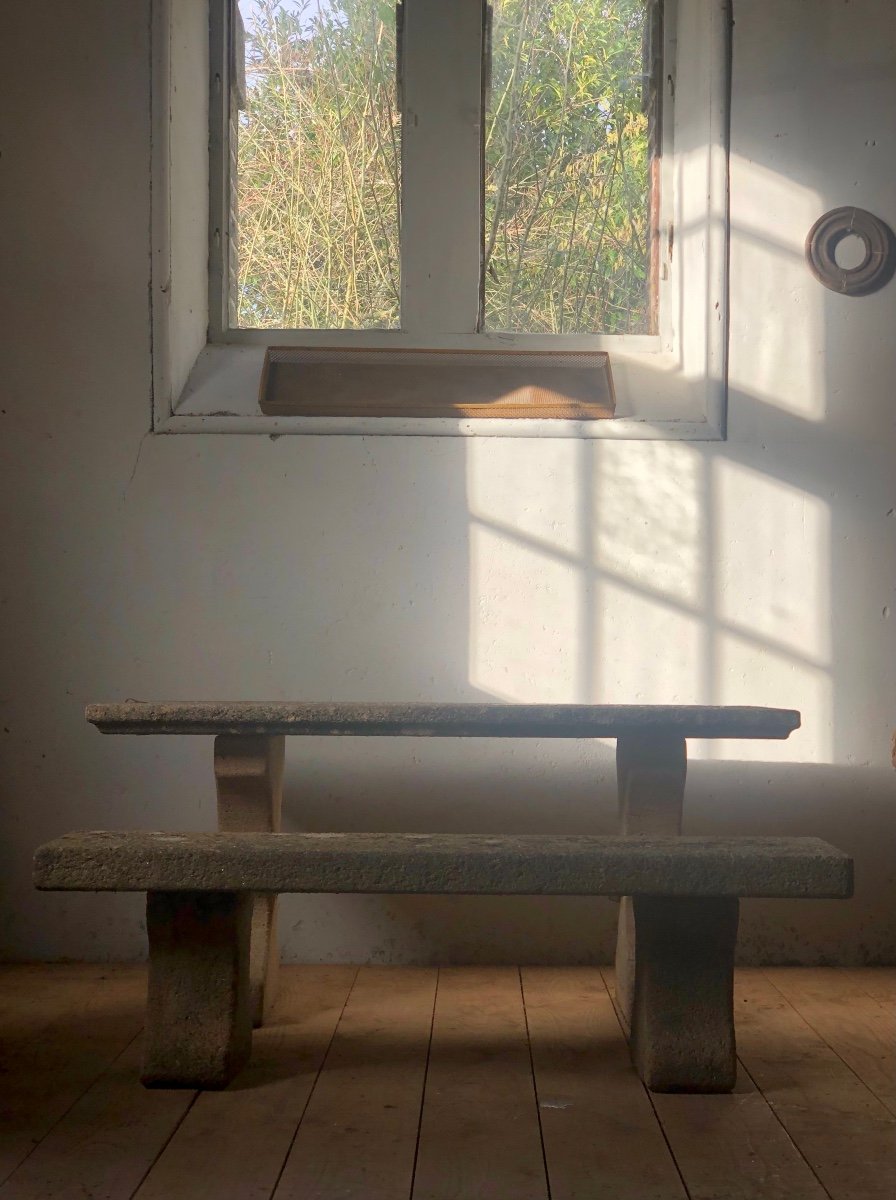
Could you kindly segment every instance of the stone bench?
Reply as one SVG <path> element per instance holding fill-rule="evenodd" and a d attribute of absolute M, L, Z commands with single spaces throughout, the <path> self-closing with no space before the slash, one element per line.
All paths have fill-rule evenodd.
<path fill-rule="evenodd" d="M 335 833 L 193 833 L 87 832 L 69 834 L 40 847 L 35 854 L 35 885 L 43 890 L 146 891 L 150 965 L 143 1081 L 147 1086 L 222 1087 L 245 1065 L 252 1045 L 248 963 L 253 896 L 292 892 L 339 893 L 632 896 L 637 931 L 634 999 L 630 1036 L 634 1065 L 652 1091 L 729 1091 L 734 1085 L 733 965 L 740 897 L 845 898 L 852 894 L 852 860 L 816 838 L 742 838 L 610 836 Z"/>
<path fill-rule="evenodd" d="M 285 737 L 386 737 L 536 739 L 615 739 L 619 809 L 618 834 L 666 836 L 681 835 L 689 739 L 786 739 L 801 723 L 796 710 L 750 706 L 459 703 L 427 702 L 238 701 L 193 701 L 157 702 L 129 700 L 120 703 L 87 705 L 86 716 L 104 735 L 214 736 L 214 773 L 218 804 L 218 829 L 223 832 L 276 832 L 280 826 Z M 278 961 L 276 931 L 277 896 L 267 892 L 255 898 L 250 945 L 250 1002 L 255 1026 L 262 1024 L 275 996 Z M 626 1023 L 630 1023 L 634 990 L 634 924 L 630 897 L 620 898 L 615 979 L 616 1004 Z"/>

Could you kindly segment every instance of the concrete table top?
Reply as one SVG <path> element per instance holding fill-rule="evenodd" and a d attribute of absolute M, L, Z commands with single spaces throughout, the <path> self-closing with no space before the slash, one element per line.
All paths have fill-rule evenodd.
<path fill-rule="evenodd" d="M 131 700 L 119 703 L 87 705 L 86 718 L 105 734 L 320 735 L 528 738 L 605 738 L 661 732 L 687 738 L 786 739 L 800 724 L 800 715 L 796 710 L 741 706 L 422 703 L 346 703 L 303 701 L 181 701 L 160 703 Z"/>

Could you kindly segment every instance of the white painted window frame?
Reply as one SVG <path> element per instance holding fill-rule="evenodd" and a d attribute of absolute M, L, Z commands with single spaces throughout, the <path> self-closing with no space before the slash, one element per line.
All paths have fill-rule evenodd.
<path fill-rule="evenodd" d="M 719 440 L 725 437 L 727 325 L 728 195 L 728 138 L 730 83 L 730 0 L 666 0 L 660 219 L 659 326 L 657 335 L 559 335 L 476 332 L 481 221 L 478 180 L 478 121 L 472 117 L 479 72 L 466 81 L 468 120 L 458 123 L 438 97 L 449 93 L 428 83 L 447 71 L 456 82 L 459 39 L 480 37 L 479 0 L 418 0 L 416 23 L 410 0 L 405 13 L 402 294 L 402 330 L 244 330 L 226 328 L 226 197 L 222 189 L 227 153 L 228 56 L 219 19 L 212 22 L 212 50 L 209 39 L 209 9 L 229 0 L 153 0 L 151 289 L 154 431 L 159 433 L 384 434 Z M 268 417 L 258 407 L 258 384 L 267 345 L 609 350 L 617 398 L 616 418 L 588 422 L 530 418 L 507 420 L 411 417 Z M 426 109 L 425 137 L 407 115 Z M 453 287 L 428 288 L 432 276 L 456 281 Z M 452 201 L 444 180 L 466 181 Z M 433 239 L 435 226 L 446 236 Z"/>

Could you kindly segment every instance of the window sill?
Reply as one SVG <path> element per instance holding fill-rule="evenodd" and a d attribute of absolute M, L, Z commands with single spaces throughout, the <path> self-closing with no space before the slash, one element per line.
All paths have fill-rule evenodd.
<path fill-rule="evenodd" d="M 208 433 L 287 435 L 437 436 L 719 441 L 724 439 L 724 381 L 685 379 L 664 354 L 630 356 L 611 354 L 617 393 L 616 417 L 585 421 L 545 418 L 500 419 L 436 417 L 353 417 L 265 416 L 259 408 L 258 393 L 265 352 L 262 345 L 208 345 L 200 353 L 174 412 L 157 412 L 152 431 L 159 434 Z"/>

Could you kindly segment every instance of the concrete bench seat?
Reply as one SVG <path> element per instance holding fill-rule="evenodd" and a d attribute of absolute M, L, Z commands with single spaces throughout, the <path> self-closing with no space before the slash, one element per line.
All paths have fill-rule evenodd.
<path fill-rule="evenodd" d="M 337 833 L 195 833 L 88 832 L 70 834 L 40 847 L 35 854 L 35 885 L 44 890 L 146 891 L 150 970 L 143 1082 L 149 1086 L 224 1087 L 247 1060 L 251 1046 L 248 970 L 251 909 L 255 894 L 281 892 L 463 894 L 633 895 L 637 937 L 631 1043 L 634 1062 L 646 1084 L 655 1091 L 729 1091 L 736 1074 L 732 987 L 739 897 L 842 898 L 852 895 L 852 860 L 818 838 L 734 838 L 615 836 Z"/>
<path fill-rule="evenodd" d="M 214 737 L 214 772 L 220 832 L 274 832 L 280 829 L 285 737 L 384 737 L 615 740 L 618 799 L 618 834 L 668 836 L 681 834 L 689 738 L 785 739 L 801 724 L 799 711 L 759 706 L 457 703 L 432 702 L 357 702 L 297 700 L 188 700 L 161 702 L 128 699 L 122 702 L 87 705 L 86 717 L 102 734 L 150 736 L 208 735 Z M 259 892 L 254 903 L 250 947 L 250 993 L 254 1025 L 261 1026 L 276 994 L 278 960 L 276 929 L 277 895 Z M 625 1022 L 630 1024 L 634 991 L 634 922 L 630 896 L 620 897 L 615 976 L 615 998 Z"/>

